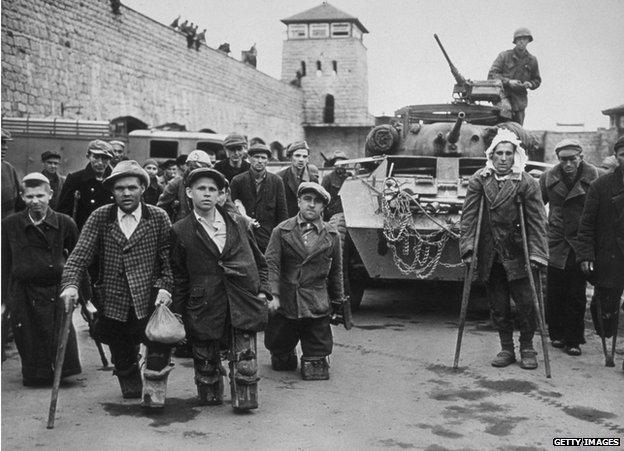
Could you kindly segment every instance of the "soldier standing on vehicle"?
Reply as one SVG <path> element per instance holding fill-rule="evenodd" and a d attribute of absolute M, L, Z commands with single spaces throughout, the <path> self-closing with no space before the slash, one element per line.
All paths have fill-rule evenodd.
<path fill-rule="evenodd" d="M 149 183 L 149 176 L 136 161 L 128 160 L 119 163 L 105 180 L 105 187 L 115 194 L 115 204 L 102 206 L 91 214 L 85 224 L 79 239 L 64 268 L 61 284 L 61 297 L 68 312 L 72 312 L 78 297 L 78 289 L 84 276 L 84 271 L 95 259 L 99 260 L 97 279 L 93 293 L 99 312 L 92 332 L 94 338 L 109 346 L 123 398 L 138 398 L 142 396 L 143 385 L 139 368 L 139 344 L 144 343 L 147 347 L 145 370 L 162 374 L 146 380 L 145 384 L 162 386 L 166 384 L 167 370 L 171 369 L 170 360 L 171 346 L 158 343 L 149 342 L 145 336 L 145 329 L 150 315 L 158 304 L 170 305 L 173 280 L 169 257 L 171 224 L 165 212 L 159 208 L 141 202 L 142 195 Z M 152 403 L 152 399 L 144 396 L 143 405 L 147 407 L 163 407 Z"/>
<path fill-rule="evenodd" d="M 517 196 L 523 201 L 525 210 L 529 256 L 535 281 L 539 279 L 538 269 L 548 263 L 548 250 L 546 236 L 546 216 L 538 182 L 524 171 L 527 157 L 519 139 L 510 130 L 500 129 L 486 151 L 487 161 L 485 167 L 477 171 L 470 179 L 462 211 L 461 224 L 460 255 L 466 264 L 470 264 L 473 258 L 477 257 L 477 278 L 487 283 L 487 293 L 492 320 L 498 332 L 502 349 L 492 362 L 492 366 L 504 367 L 516 362 L 513 339 L 514 317 L 511 311 L 510 294 L 517 308 L 516 322 L 520 329 L 520 339 L 521 369 L 537 369 L 536 352 L 533 347 L 536 313 L 532 301 L 531 289 L 524 257 Z M 483 198 L 484 202 L 482 226 L 480 231 L 476 231 L 479 206 Z M 480 233 L 479 249 L 474 249 L 475 232 Z"/>
<path fill-rule="evenodd" d="M 114 199 L 112 194 L 103 184 L 104 179 L 110 175 L 112 170 L 110 164 L 113 154 L 111 145 L 101 140 L 94 140 L 89 143 L 87 150 L 88 163 L 85 169 L 69 174 L 66 179 L 60 194 L 57 211 L 73 217 L 80 231 L 91 213 L 101 206 L 112 203 Z"/>
<path fill-rule="evenodd" d="M 275 226 L 288 218 L 283 182 L 280 177 L 267 171 L 266 167 L 272 151 L 265 145 L 259 143 L 252 146 L 249 150 L 250 168 L 247 172 L 235 176 L 230 185 L 232 201 L 240 200 L 245 208 L 246 214 L 257 221 L 258 226 L 253 228 L 259 248 L 262 252 L 266 251 L 271 233 Z"/>
<path fill-rule="evenodd" d="M 228 158 L 224 160 L 220 161 L 215 164 L 214 168 L 223 174 L 230 183 L 236 175 L 243 173 L 249 170 L 250 166 L 249 162 L 245 161 L 245 152 L 247 148 L 247 142 L 244 136 L 237 134 L 231 134 L 225 137 L 223 145 L 226 149 Z"/>
<path fill-rule="evenodd" d="M 333 340 L 330 322 L 332 311 L 332 301 L 342 300 L 344 295 L 342 271 L 342 252 L 339 233 L 335 227 L 322 221 L 322 213 L 332 198 L 319 183 L 305 182 L 298 187 L 298 214 L 281 223 L 273 230 L 266 254 L 273 299 L 269 304 L 270 318 L 265 334 L 265 345 L 271 353 L 272 368 L 277 371 L 294 371 L 297 367 L 296 345 L 300 341 L 302 350 L 301 363 L 301 373 L 304 380 L 323 380 L 329 378 L 329 363 L 327 358 L 332 352 Z"/>
<path fill-rule="evenodd" d="M 589 188 L 578 232 L 579 248 L 577 258 L 583 272 L 594 286 L 594 296 L 592 300 L 592 310 L 597 310 L 596 304 L 600 303 L 602 318 L 603 335 L 607 337 L 617 333 L 618 318 L 620 301 L 624 290 L 624 137 L 619 137 L 614 146 L 614 152 L 618 165 L 615 170 L 599 177 Z"/>
<path fill-rule="evenodd" d="M 534 40 L 531 32 L 526 28 L 519 28 L 514 33 L 513 41 L 515 48 L 501 52 L 494 61 L 488 73 L 488 79 L 498 79 L 502 81 L 506 97 L 511 106 L 512 120 L 523 126 L 525 112 L 528 102 L 527 89 L 535 90 L 540 86 L 541 82 L 537 58 L 527 51 L 527 45 Z"/>
<path fill-rule="evenodd" d="M 314 165 L 308 162 L 310 150 L 306 141 L 298 141 L 290 144 L 287 148 L 287 156 L 291 162 L 290 166 L 277 173 L 283 180 L 286 198 L 288 216 L 292 217 L 298 214 L 299 210 L 297 192 L 301 183 L 306 182 L 313 182 L 318 183 L 319 177 L 318 168 Z"/>
<path fill-rule="evenodd" d="M 59 152 L 55 151 L 46 151 L 42 153 L 41 158 L 43 166 L 42 174 L 48 178 L 52 192 L 52 198 L 49 204 L 50 208 L 57 210 L 58 202 L 63 185 L 65 181 L 65 177 L 60 175 L 58 172 L 61 160 L 61 156 Z"/>
<path fill-rule="evenodd" d="M 192 202 L 193 212 L 173 226 L 171 258 L 175 284 L 174 293 L 174 309 L 183 315 L 191 343 L 194 361 L 195 379 L 201 404 L 222 404 L 225 372 L 221 364 L 220 350 L 224 345 L 229 352 L 232 405 L 236 410 L 256 409 L 258 405 L 257 390 L 258 375 L 256 333 L 267 325 L 267 298 L 271 297 L 268 282 L 266 261 L 244 219 L 239 215 L 232 215 L 217 204 L 226 186 L 226 178 L 219 172 L 208 167 L 192 170 L 186 179 L 186 194 Z"/>
<path fill-rule="evenodd" d="M 560 163 L 543 173 L 540 179 L 540 185 L 544 202 L 549 204 L 548 227 L 549 259 L 547 277 L 546 320 L 552 345 L 557 348 L 564 348 L 567 354 L 577 356 L 581 354 L 580 345 L 585 343 L 584 332 L 584 320 L 586 304 L 586 280 L 576 260 L 578 250 L 577 235 L 582 212 L 589 186 L 600 174 L 597 168 L 583 160 L 581 143 L 573 139 L 564 139 L 555 146 L 555 151 Z"/>

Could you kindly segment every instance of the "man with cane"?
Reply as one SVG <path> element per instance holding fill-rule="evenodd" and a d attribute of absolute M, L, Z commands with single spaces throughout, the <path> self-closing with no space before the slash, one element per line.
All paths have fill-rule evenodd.
<path fill-rule="evenodd" d="M 516 361 L 513 339 L 514 319 L 510 303 L 510 294 L 517 308 L 516 320 L 520 328 L 520 367 L 526 369 L 534 369 L 538 366 L 533 341 L 536 312 L 542 326 L 540 309 L 534 307 L 535 288 L 531 282 L 531 274 L 534 280 L 539 280 L 538 268 L 547 264 L 548 259 L 546 233 L 546 217 L 538 182 L 523 170 L 528 159 L 517 136 L 509 130 L 500 129 L 486 151 L 487 161 L 485 167 L 477 171 L 470 180 L 462 212 L 461 225 L 460 253 L 464 262 L 469 265 L 477 258 L 476 279 L 487 282 L 487 293 L 492 320 L 498 332 L 502 349 L 490 364 L 496 367 L 506 367 Z M 481 229 L 477 230 L 478 217 L 482 198 L 484 203 Z M 521 214 L 525 216 L 526 234 L 520 222 Z M 517 208 L 518 195 L 522 201 L 522 209 Z M 527 266 L 526 260 L 530 260 L 530 275 Z M 478 249 L 474 244 L 479 236 Z M 527 256 L 524 252 L 524 246 L 529 251 Z M 522 242 L 525 234 L 527 243 Z"/>
<path fill-rule="evenodd" d="M 581 264 L 581 269 L 595 288 L 591 308 L 597 333 L 601 336 L 606 366 L 614 366 L 614 356 L 617 334 L 620 299 L 624 290 L 624 137 L 619 137 L 614 146 L 614 151 L 618 166 L 614 171 L 600 177 L 590 186 L 582 215 L 578 234 L 579 248 L 577 259 Z M 613 336 L 611 354 L 607 353 L 605 338 Z"/>

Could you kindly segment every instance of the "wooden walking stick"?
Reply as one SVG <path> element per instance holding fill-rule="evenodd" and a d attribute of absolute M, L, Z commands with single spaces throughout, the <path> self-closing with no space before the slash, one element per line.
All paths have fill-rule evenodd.
<path fill-rule="evenodd" d="M 64 312 L 62 327 L 59 337 L 59 342 L 57 347 L 56 360 L 54 370 L 54 378 L 50 405 L 47 425 L 47 429 L 53 429 L 54 427 L 55 415 L 63 366 L 69 333 L 72 321 L 72 311 L 68 312 Z"/>
<path fill-rule="evenodd" d="M 543 316 L 543 308 L 541 300 L 541 295 L 538 296 L 530 262 L 524 210 L 524 202 L 521 195 L 516 195 L 516 201 L 518 205 L 523 246 L 523 250 L 525 262 L 525 266 L 527 270 L 535 314 L 536 315 L 541 337 L 542 347 L 544 358 L 545 373 L 547 378 L 551 378 L 551 373 L 547 342 Z"/>
<path fill-rule="evenodd" d="M 464 328 L 466 320 L 467 310 L 471 289 L 472 282 L 477 264 L 477 260 L 478 250 L 484 205 L 484 195 L 482 195 L 480 202 L 477 220 L 477 226 L 475 232 L 474 243 L 471 263 L 466 267 L 463 288 L 460 314 L 458 334 L 457 339 L 453 367 L 453 369 L 457 369 L 458 365 Z"/>

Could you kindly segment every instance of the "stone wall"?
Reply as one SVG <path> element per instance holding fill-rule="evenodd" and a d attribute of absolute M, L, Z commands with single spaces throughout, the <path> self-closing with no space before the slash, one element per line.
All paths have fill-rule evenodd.
<path fill-rule="evenodd" d="M 61 105 L 79 108 L 83 119 L 109 120 L 119 116 L 132 115 L 152 125 L 169 122 L 183 123 L 191 130 L 207 127 L 221 133 L 239 131 L 250 136 L 260 136 L 268 142 L 275 140 L 287 142 L 303 138 L 303 90 L 275 79 L 214 49 L 202 46 L 199 52 L 187 48 L 185 36 L 124 6 L 119 15 L 112 14 L 109 0 L 2 0 L 2 115 L 12 117 L 57 117 L 61 115 Z M 75 117 L 76 109 L 69 109 L 64 117 Z"/>
<path fill-rule="evenodd" d="M 583 148 L 584 159 L 593 164 L 600 166 L 605 158 L 613 154 L 612 151 L 613 145 L 617 139 L 617 132 L 616 128 L 606 129 L 601 128 L 596 131 L 588 132 L 562 132 L 552 131 L 534 132 L 534 134 L 541 137 L 541 146 L 544 150 L 544 161 L 550 163 L 557 163 L 557 158 L 554 149 L 557 143 L 564 139 L 575 139 L 579 141 Z"/>

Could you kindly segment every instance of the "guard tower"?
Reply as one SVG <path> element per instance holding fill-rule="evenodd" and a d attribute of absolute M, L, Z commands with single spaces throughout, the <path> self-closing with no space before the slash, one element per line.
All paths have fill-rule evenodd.
<path fill-rule="evenodd" d="M 283 81 L 299 85 L 304 92 L 304 127 L 324 126 L 370 126 L 373 122 L 368 110 L 367 50 L 363 43 L 363 35 L 369 32 L 356 17 L 339 10 L 324 1 L 321 5 L 282 20 L 287 26 L 287 37 L 284 42 L 281 77 Z"/>

